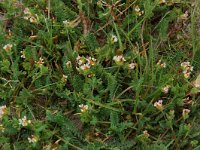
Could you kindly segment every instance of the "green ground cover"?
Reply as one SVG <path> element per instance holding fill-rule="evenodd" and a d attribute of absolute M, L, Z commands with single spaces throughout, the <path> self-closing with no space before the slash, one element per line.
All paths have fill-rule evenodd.
<path fill-rule="evenodd" d="M 75 0 L 0 0 L 0 149 L 7 150 L 21 150 L 25 149 L 46 150 L 139 150 L 200 150 L 200 76 L 198 77 L 200 69 L 200 21 L 199 14 L 200 2 L 187 0 Z"/>

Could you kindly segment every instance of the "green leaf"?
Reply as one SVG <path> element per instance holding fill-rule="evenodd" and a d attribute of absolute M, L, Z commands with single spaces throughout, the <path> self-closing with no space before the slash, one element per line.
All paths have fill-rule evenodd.
<path fill-rule="evenodd" d="M 110 115 L 111 127 L 112 128 L 113 127 L 117 127 L 117 126 L 119 122 L 118 113 L 114 111 L 111 111 Z"/>
<path fill-rule="evenodd" d="M 10 72 L 10 61 L 7 59 L 2 60 L 4 61 L 0 61 L 1 71 L 6 72 Z"/>

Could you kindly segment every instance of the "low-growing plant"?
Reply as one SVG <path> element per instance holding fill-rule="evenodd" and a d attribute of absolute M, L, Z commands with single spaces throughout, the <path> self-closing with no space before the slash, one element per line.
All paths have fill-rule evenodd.
<path fill-rule="evenodd" d="M 0 94 L 0 149 L 43 149 L 112 150 L 123 150 L 134 149 L 145 150 L 192 149 L 196 150 L 200 148 L 199 142 L 200 138 L 199 127 L 199 86 L 197 82 L 192 82 L 199 72 L 200 58 L 200 48 L 197 24 L 199 1 L 155 0 L 132 1 L 128 0 L 106 0 L 71 0 L 67 1 L 61 0 L 1 0 L 0 5 Z"/>

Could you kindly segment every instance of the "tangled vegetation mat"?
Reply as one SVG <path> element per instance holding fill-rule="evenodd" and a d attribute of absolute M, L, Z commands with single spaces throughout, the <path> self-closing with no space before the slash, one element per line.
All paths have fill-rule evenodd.
<path fill-rule="evenodd" d="M 0 0 L 0 149 L 7 150 L 131 150 L 200 150 L 200 145 L 200 64 L 200 2 L 196 0 L 93 0 Z"/>

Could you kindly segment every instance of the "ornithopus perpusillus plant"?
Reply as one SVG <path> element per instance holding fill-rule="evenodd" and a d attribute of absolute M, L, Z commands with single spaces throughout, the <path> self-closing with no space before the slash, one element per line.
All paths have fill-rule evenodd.
<path fill-rule="evenodd" d="M 81 150 L 100 149 L 124 150 L 133 149 L 170 149 L 199 149 L 200 142 L 199 124 L 200 120 L 199 115 L 199 88 L 193 85 L 193 81 L 199 72 L 200 61 L 198 25 L 198 1 L 152 0 L 131 1 L 126 0 L 37 0 L 22 1 L 18 0 L 1 0 L 0 5 L 0 149 L 74 149 Z"/>

